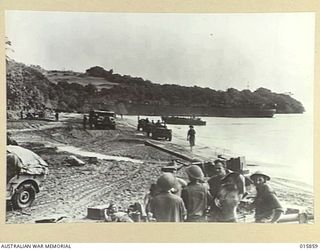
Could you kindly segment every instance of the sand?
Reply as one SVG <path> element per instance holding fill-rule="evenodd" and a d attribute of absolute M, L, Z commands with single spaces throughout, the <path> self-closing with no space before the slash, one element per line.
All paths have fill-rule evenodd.
<path fill-rule="evenodd" d="M 82 126 L 82 116 L 78 114 L 60 114 L 61 120 L 57 122 L 29 120 L 7 121 L 7 129 L 11 132 L 14 139 L 22 146 L 30 149 L 41 156 L 49 165 L 49 174 L 43 185 L 43 189 L 38 193 L 32 206 L 21 211 L 14 211 L 7 203 L 6 223 L 35 223 L 36 220 L 46 218 L 54 218 L 59 215 L 67 217 L 60 222 L 91 222 L 95 223 L 98 221 L 86 219 L 88 207 L 107 204 L 113 202 L 124 209 L 135 202 L 143 202 L 143 198 L 151 184 L 155 182 L 160 173 L 161 167 L 173 160 L 185 161 L 174 156 L 143 144 L 147 137 L 143 133 L 138 131 L 125 120 L 118 118 L 117 123 L 117 130 L 84 130 Z M 289 180 L 273 178 L 270 184 L 274 187 L 281 201 L 289 207 L 298 206 L 307 209 L 309 214 L 313 214 L 313 198 L 312 191 L 306 189 L 300 184 Z M 188 148 L 180 145 L 176 145 L 169 142 L 164 142 L 166 147 L 192 157 L 201 157 L 201 150 L 196 151 L 198 155 L 191 154 Z M 75 155 L 86 164 L 82 166 L 70 166 L 65 159 L 70 155 Z M 177 174 L 182 178 L 186 177 L 182 168 Z"/>

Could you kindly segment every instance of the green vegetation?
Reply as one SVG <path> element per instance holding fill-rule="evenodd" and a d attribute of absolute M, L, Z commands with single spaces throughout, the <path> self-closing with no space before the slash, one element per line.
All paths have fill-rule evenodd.
<path fill-rule="evenodd" d="M 304 112 L 304 108 L 302 104 L 288 95 L 274 93 L 269 90 L 264 88 L 260 88 L 253 92 L 249 90 L 244 90 L 240 91 L 231 87 L 226 91 L 217 91 L 209 88 L 193 87 L 188 87 L 172 84 L 156 84 L 144 79 L 126 75 L 122 76 L 118 74 L 113 74 L 113 70 L 107 71 L 100 67 L 96 66 L 87 70 L 85 74 L 98 77 L 102 77 L 111 82 L 122 83 L 108 90 L 102 89 L 100 95 L 105 96 L 114 100 L 128 101 L 143 104 L 172 105 L 186 107 L 223 107 L 264 108 L 271 108 L 276 107 L 278 113 L 300 113 Z"/>
<path fill-rule="evenodd" d="M 288 95 L 274 93 L 269 90 L 264 88 L 260 88 L 253 92 L 249 90 L 244 90 L 240 91 L 231 87 L 226 91 L 217 91 L 209 88 L 193 87 L 188 87 L 172 84 L 156 84 L 138 77 L 133 77 L 129 75 L 124 75 L 114 74 L 112 69 L 108 71 L 100 67 L 96 66 L 86 70 L 86 74 L 69 71 L 46 71 L 37 66 L 30 67 L 23 64 L 11 61 L 7 61 L 7 97 L 8 107 L 12 109 L 21 109 L 21 107 L 26 106 L 35 108 L 44 106 L 56 109 L 72 111 L 87 111 L 91 108 L 101 108 L 101 105 L 107 106 L 119 103 L 129 106 L 134 104 L 148 106 L 152 105 L 157 106 L 167 106 L 169 105 L 182 108 L 191 107 L 205 109 L 225 107 L 260 108 L 276 107 L 278 113 L 303 113 L 304 109 L 301 103 Z M 90 82 L 84 86 L 83 82 Z"/>

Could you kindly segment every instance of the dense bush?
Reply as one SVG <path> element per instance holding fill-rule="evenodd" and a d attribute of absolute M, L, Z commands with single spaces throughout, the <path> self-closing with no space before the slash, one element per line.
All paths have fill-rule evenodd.
<path fill-rule="evenodd" d="M 76 82 L 69 82 L 66 80 L 62 80 L 55 84 L 50 81 L 43 73 L 43 69 L 39 70 L 35 67 L 28 67 L 23 64 L 10 61 L 7 65 L 7 92 L 8 104 L 12 107 L 48 105 L 63 110 L 83 110 L 85 105 L 95 106 L 101 103 L 133 103 L 141 105 L 172 105 L 184 108 L 185 107 L 211 108 L 215 107 L 270 108 L 276 107 L 278 113 L 300 113 L 304 111 L 302 104 L 288 95 L 274 93 L 270 90 L 264 88 L 260 88 L 253 92 L 249 90 L 244 90 L 240 91 L 234 88 L 230 88 L 226 91 L 218 91 L 208 88 L 203 88 L 196 86 L 188 87 L 172 84 L 156 84 L 138 77 L 133 77 L 129 75 L 124 75 L 114 74 L 112 69 L 108 71 L 101 67 L 96 66 L 86 70 L 86 74 L 82 74 L 81 79 L 86 76 L 103 78 L 110 82 L 118 83 L 107 89 L 103 88 L 98 90 L 97 86 L 91 83 L 84 86 Z M 63 71 L 63 74 L 76 75 L 73 71 Z"/>

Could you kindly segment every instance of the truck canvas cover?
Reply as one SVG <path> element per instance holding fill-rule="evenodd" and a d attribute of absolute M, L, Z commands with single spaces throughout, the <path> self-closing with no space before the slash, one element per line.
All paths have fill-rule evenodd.
<path fill-rule="evenodd" d="M 18 165 L 20 169 L 20 174 L 41 175 L 48 174 L 48 164 L 39 156 L 33 152 L 29 150 L 19 146 L 11 145 L 7 145 L 7 153 L 12 154 L 13 154 L 18 157 L 20 162 Z M 7 166 L 8 169 L 11 166 Z"/>

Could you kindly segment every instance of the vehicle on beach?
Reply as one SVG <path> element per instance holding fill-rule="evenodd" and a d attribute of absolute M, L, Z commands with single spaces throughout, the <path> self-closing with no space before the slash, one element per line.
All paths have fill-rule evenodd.
<path fill-rule="evenodd" d="M 166 140 L 171 141 L 172 139 L 172 130 L 167 128 L 165 125 L 153 125 L 151 128 L 151 132 L 150 132 L 152 140 L 153 139 L 157 139 L 162 138 Z"/>
<path fill-rule="evenodd" d="M 106 128 L 112 129 L 116 129 L 116 120 L 115 122 L 116 115 L 114 111 L 108 110 L 91 110 L 89 114 L 89 121 L 90 127 L 93 127 L 97 129 L 101 128 L 104 129 L 108 129 Z"/>
<path fill-rule="evenodd" d="M 171 141 L 172 139 L 172 130 L 167 128 L 166 124 L 159 121 L 157 123 L 153 123 L 148 120 L 148 118 L 144 119 L 139 119 L 138 121 L 137 130 L 140 131 L 146 132 L 147 136 L 147 137 L 151 137 L 153 139 L 160 139 L 160 138 Z"/>
<path fill-rule="evenodd" d="M 43 109 L 37 110 L 31 109 L 33 110 L 25 111 L 20 111 L 20 119 L 31 120 L 35 120 L 52 121 L 56 121 L 56 119 L 55 114 L 57 113 L 52 110 L 48 109 Z"/>
<path fill-rule="evenodd" d="M 139 131 L 143 130 L 141 131 L 146 131 L 147 127 L 149 123 L 150 122 L 146 119 L 139 119 L 138 122 L 137 126 L 137 130 Z"/>
<path fill-rule="evenodd" d="M 161 117 L 164 122 L 168 124 L 185 125 L 195 125 L 202 126 L 206 125 L 206 121 L 201 120 L 201 118 L 197 118 L 194 116 L 190 117 L 178 116 L 163 116 Z"/>
<path fill-rule="evenodd" d="M 150 138 L 151 132 L 152 130 L 155 125 L 156 124 L 152 123 L 146 118 L 147 119 L 139 119 L 138 121 L 137 130 L 140 131 L 146 132 L 148 138 L 149 136 Z"/>
<path fill-rule="evenodd" d="M 19 146 L 13 145 L 7 145 L 7 171 L 6 194 L 6 200 L 10 202 L 10 200 L 14 209 L 22 209 L 31 206 L 36 197 L 36 193 L 39 193 L 41 189 L 43 181 L 45 180 L 48 173 L 48 164 L 39 156 L 33 152 L 29 150 Z"/>

